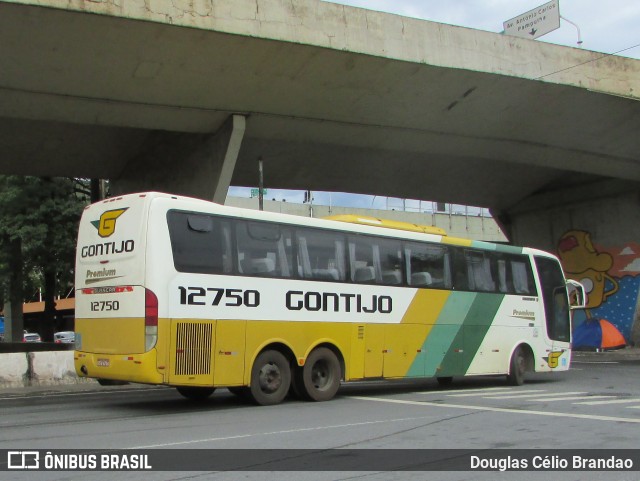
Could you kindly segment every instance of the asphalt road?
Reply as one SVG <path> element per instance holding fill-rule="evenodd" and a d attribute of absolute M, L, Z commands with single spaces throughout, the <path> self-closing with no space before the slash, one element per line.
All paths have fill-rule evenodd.
<path fill-rule="evenodd" d="M 277 406 L 257 407 L 221 388 L 206 402 L 196 403 L 183 399 L 174 389 L 136 385 L 107 388 L 85 385 L 0 391 L 0 449 L 234 449 L 329 449 L 465 449 L 482 451 L 488 449 L 638 449 L 640 436 L 640 359 L 576 355 L 570 372 L 552 375 L 530 375 L 523 387 L 508 387 L 502 378 L 458 378 L 450 388 L 441 389 L 435 381 L 355 383 L 343 386 L 334 400 L 322 404 L 289 400 Z M 200 472 L 108 473 L 20 473 L 0 473 L 2 479 L 211 479 L 264 479 L 264 473 Z M 496 479 L 496 473 L 449 472 L 445 473 L 306 472 L 302 473 L 281 473 L 273 479 Z M 562 480 L 602 479 L 602 473 L 575 472 L 562 474 Z M 548 473 L 498 473 L 518 475 L 518 479 L 550 479 Z M 608 473 L 607 479 L 640 479 L 640 472 L 630 473 Z M 558 479 L 558 473 L 551 473 L 551 479 Z"/>

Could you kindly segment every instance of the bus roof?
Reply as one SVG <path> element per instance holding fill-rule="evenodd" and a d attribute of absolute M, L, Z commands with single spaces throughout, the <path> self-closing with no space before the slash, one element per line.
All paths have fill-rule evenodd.
<path fill-rule="evenodd" d="M 382 219 L 371 216 L 363 216 L 352 214 L 337 215 L 318 218 L 312 218 L 266 211 L 257 211 L 244 208 L 227 206 L 200 199 L 179 195 L 156 192 L 142 192 L 144 193 L 127 194 L 120 197 L 136 197 L 151 201 L 155 199 L 175 200 L 182 203 L 182 208 L 196 209 L 203 208 L 206 212 L 238 216 L 247 219 L 264 220 L 312 227 L 316 226 L 328 228 L 332 221 L 352 225 L 351 229 L 345 225 L 348 230 L 356 232 L 393 236 L 392 231 L 397 231 L 399 236 L 416 240 L 420 240 L 422 234 L 435 236 L 432 241 L 452 245 L 517 254 L 541 255 L 555 257 L 553 254 L 541 250 L 505 244 L 474 240 L 448 236 L 445 230 L 441 228 L 398 221 Z M 98 205 L 111 202 L 118 199 L 111 198 L 92 205 Z M 403 236 L 400 232 L 405 232 L 409 235 Z"/>
<path fill-rule="evenodd" d="M 328 216 L 322 218 L 324 219 L 357 224 L 382 227 L 399 230 L 432 234 L 437 235 L 446 236 L 447 234 L 445 230 L 441 228 L 433 226 L 422 225 L 401 221 L 377 218 L 372 216 L 367 216 L 351 214 L 344 214 L 340 215 Z"/>

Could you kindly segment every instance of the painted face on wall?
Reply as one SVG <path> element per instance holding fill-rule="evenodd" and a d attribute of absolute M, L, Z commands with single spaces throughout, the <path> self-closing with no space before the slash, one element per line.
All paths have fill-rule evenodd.
<path fill-rule="evenodd" d="M 609 253 L 597 251 L 593 245 L 589 232 L 574 230 L 566 233 L 561 237 L 558 243 L 558 252 L 563 267 L 568 277 L 583 284 L 587 294 L 587 303 L 586 308 L 594 308 L 600 306 L 607 298 L 615 293 L 618 289 L 618 282 L 606 273 L 613 265 L 613 258 Z M 613 289 L 606 290 L 607 279 L 613 285 Z"/>

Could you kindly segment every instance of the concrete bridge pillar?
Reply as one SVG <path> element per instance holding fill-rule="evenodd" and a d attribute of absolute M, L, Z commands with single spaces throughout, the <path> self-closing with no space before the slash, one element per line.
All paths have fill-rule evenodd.
<path fill-rule="evenodd" d="M 224 204 L 246 128 L 246 118 L 241 115 L 231 115 L 215 134 L 194 134 L 158 131 L 151 133 L 141 149 L 141 154 L 129 162 L 119 177 L 111 180 L 111 191 L 113 195 L 145 191 L 158 191 L 210 200 Z"/>
<path fill-rule="evenodd" d="M 537 195 L 509 211 L 511 238 L 515 244 L 540 248 L 552 252 L 560 257 L 567 277 L 580 281 L 588 289 L 588 304 L 586 311 L 575 311 L 574 326 L 591 319 L 606 319 L 619 329 L 629 344 L 640 345 L 640 194 L 637 190 L 637 183 L 615 180 L 607 180 L 576 186 L 572 188 Z"/>

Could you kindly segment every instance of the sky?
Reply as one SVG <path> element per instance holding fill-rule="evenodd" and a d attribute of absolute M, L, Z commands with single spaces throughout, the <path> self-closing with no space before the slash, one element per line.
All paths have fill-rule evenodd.
<path fill-rule="evenodd" d="M 609 0 L 605 2 L 593 0 L 559 0 L 561 20 L 560 28 L 535 40 L 550 43 L 640 59 L 640 0 Z M 546 0 L 335 0 L 331 2 L 459 26 L 499 33 L 503 30 L 503 22 L 544 4 Z M 390 208 L 412 210 L 429 209 L 430 203 L 410 200 L 339 193 L 313 192 L 314 203 L 319 204 L 381 209 Z M 264 198 L 302 203 L 305 192 L 270 189 Z M 229 195 L 246 197 L 250 195 L 248 188 L 230 187 Z M 453 211 L 464 212 L 464 207 L 454 206 Z M 582 43 L 578 45 L 578 29 L 573 24 L 578 26 Z"/>

